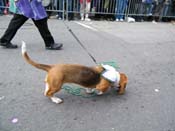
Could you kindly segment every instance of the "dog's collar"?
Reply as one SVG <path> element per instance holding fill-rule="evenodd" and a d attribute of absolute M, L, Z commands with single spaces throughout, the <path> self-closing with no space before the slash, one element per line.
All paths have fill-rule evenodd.
<path fill-rule="evenodd" d="M 120 79 L 120 73 L 118 71 L 117 72 L 115 68 L 109 65 L 102 65 L 104 64 L 100 65 L 105 69 L 101 74 L 102 77 L 106 79 L 112 83 L 119 83 Z"/>

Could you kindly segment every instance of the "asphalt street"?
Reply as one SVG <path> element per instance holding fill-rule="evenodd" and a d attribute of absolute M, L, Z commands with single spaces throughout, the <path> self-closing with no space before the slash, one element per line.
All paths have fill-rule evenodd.
<path fill-rule="evenodd" d="M 17 33 L 12 42 L 20 47 L 22 40 L 26 42 L 29 55 L 35 60 L 41 63 L 51 64 L 58 63 L 76 63 L 91 66 L 97 65 L 88 54 L 91 54 L 98 63 L 112 61 L 116 62 L 119 67 L 119 71 L 127 74 L 129 81 L 124 95 L 118 95 L 114 89 L 110 90 L 102 96 L 96 96 L 88 98 L 73 95 L 63 90 L 55 95 L 64 99 L 64 103 L 56 105 L 43 95 L 45 90 L 44 80 L 46 73 L 33 67 L 25 62 L 21 55 L 21 48 L 12 50 L 8 49 L 0 48 L 0 131 L 175 131 L 175 26 L 171 23 L 160 23 L 154 24 L 150 22 L 138 22 L 134 23 L 105 21 L 92 21 L 88 22 L 82 21 L 62 21 L 55 19 L 49 19 L 48 23 L 50 30 L 54 37 L 56 42 L 60 42 L 64 45 L 62 50 L 56 51 L 45 50 L 43 41 L 39 33 L 31 20 L 27 21 Z M 0 16 L 0 37 L 3 34 L 12 16 Z M 77 39 L 70 32 L 71 30 Z M 76 40 L 78 39 L 82 45 Z"/>

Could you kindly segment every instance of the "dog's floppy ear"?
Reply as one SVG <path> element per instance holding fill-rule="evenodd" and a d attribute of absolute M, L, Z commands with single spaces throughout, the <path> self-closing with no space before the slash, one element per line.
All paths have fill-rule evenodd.
<path fill-rule="evenodd" d="M 119 87 L 118 94 L 122 95 L 123 94 L 125 93 L 125 90 L 128 80 L 127 76 L 123 73 L 120 73 L 120 78 Z"/>
<path fill-rule="evenodd" d="M 120 78 L 123 82 L 127 84 L 128 80 L 128 76 L 127 78 L 126 74 L 122 73 L 120 73 Z"/>

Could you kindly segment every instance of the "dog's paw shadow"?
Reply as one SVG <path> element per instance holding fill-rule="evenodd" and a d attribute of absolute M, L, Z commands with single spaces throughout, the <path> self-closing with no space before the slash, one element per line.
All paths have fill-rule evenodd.
<path fill-rule="evenodd" d="M 111 89 L 107 91 L 107 92 L 102 95 L 98 96 L 98 95 L 95 97 L 94 98 L 98 101 L 116 101 L 123 100 L 127 100 L 127 92 L 125 92 L 125 93 L 121 95 L 117 92 L 119 91 L 113 88 L 111 88 Z"/>

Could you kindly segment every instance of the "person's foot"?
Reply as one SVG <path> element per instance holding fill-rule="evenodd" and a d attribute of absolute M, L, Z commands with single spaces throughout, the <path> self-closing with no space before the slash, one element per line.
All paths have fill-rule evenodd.
<path fill-rule="evenodd" d="M 60 50 L 62 48 L 63 44 L 59 43 L 56 43 L 52 44 L 50 46 L 46 46 L 46 49 L 49 50 Z"/>
<path fill-rule="evenodd" d="M 10 42 L 2 42 L 4 43 L 0 42 L 0 46 L 2 46 L 9 49 L 14 49 L 18 48 L 18 46 L 13 44 Z"/>
<path fill-rule="evenodd" d="M 85 21 L 91 21 L 91 19 L 89 18 L 85 18 Z"/>
<path fill-rule="evenodd" d="M 114 20 L 118 22 L 120 20 L 118 19 Z"/>
<path fill-rule="evenodd" d="M 81 17 L 81 21 L 84 21 L 84 17 Z"/>
<path fill-rule="evenodd" d="M 123 20 L 125 19 L 120 19 L 121 22 L 125 21 Z"/>

